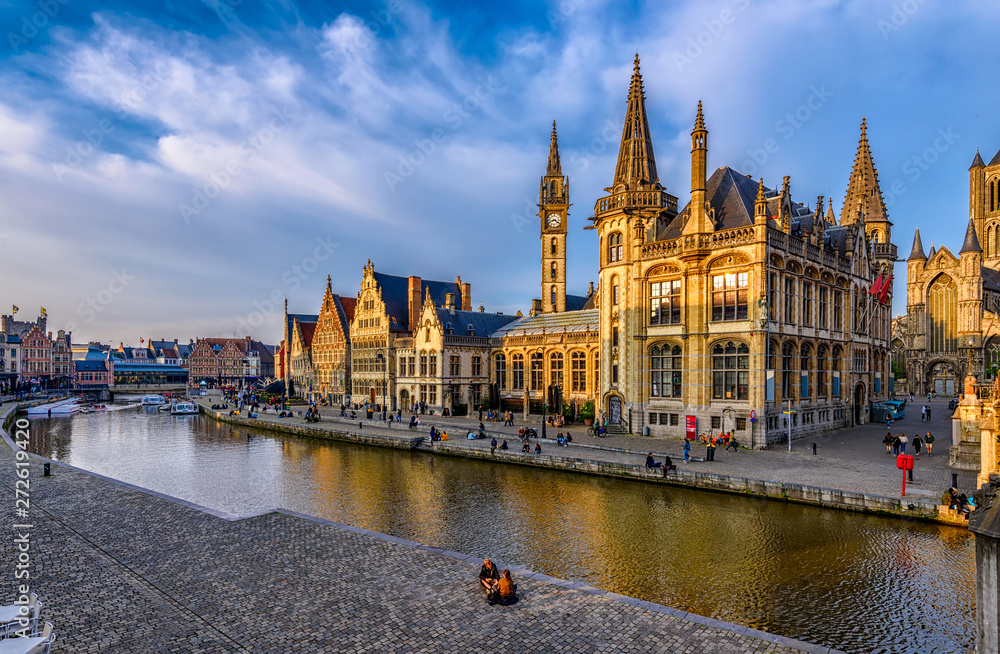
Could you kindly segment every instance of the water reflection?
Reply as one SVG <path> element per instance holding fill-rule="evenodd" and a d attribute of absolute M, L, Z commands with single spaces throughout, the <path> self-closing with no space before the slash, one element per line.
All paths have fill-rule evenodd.
<path fill-rule="evenodd" d="M 277 506 L 508 563 L 522 564 L 554 576 L 582 580 L 602 588 L 807 641 L 859 652 L 964 652 L 974 648 L 974 541 L 965 530 L 726 495 L 397 451 L 292 438 L 246 428 L 239 429 L 201 417 L 179 417 L 132 410 L 33 421 L 33 451 L 82 468 L 241 516 Z"/>

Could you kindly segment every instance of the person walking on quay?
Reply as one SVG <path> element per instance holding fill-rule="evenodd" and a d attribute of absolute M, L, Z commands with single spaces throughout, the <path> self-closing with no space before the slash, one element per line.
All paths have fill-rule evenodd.
<path fill-rule="evenodd" d="M 919 459 L 920 454 L 922 447 L 922 442 L 918 434 L 915 434 L 913 441 L 913 446 L 915 457 Z"/>
<path fill-rule="evenodd" d="M 924 439 L 924 442 L 926 446 L 928 456 L 931 457 L 933 456 L 933 448 L 934 436 L 929 432 L 927 432 Z"/>
<path fill-rule="evenodd" d="M 893 437 L 890 431 L 883 439 L 883 443 L 885 444 L 886 448 L 886 452 L 888 455 L 891 451 L 891 448 L 893 440 Z"/>
<path fill-rule="evenodd" d="M 685 439 L 683 447 L 683 458 L 685 463 L 690 463 L 690 453 L 691 445 L 689 440 Z"/>
<path fill-rule="evenodd" d="M 893 456 L 898 456 L 901 442 L 898 436 L 893 436 L 892 441 L 892 452 Z"/>
<path fill-rule="evenodd" d="M 734 433 L 730 439 L 725 449 L 727 452 L 731 447 L 734 452 L 738 453 L 739 446 Z"/>
<path fill-rule="evenodd" d="M 904 433 L 899 436 L 900 444 L 900 453 L 906 455 L 906 448 L 908 441 L 907 437 Z"/>

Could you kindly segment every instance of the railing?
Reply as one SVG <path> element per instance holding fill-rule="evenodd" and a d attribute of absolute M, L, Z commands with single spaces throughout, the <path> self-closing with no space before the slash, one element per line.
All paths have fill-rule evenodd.
<path fill-rule="evenodd" d="M 897 248 L 895 244 L 889 243 L 875 243 L 873 246 L 873 251 L 875 255 L 889 255 L 892 259 L 896 259 L 897 255 Z"/>
<path fill-rule="evenodd" d="M 643 246 L 641 250 L 641 256 L 645 259 L 673 255 L 682 250 L 682 244 L 680 238 L 675 240 L 654 242 Z"/>
<path fill-rule="evenodd" d="M 663 191 L 625 191 L 601 198 L 596 202 L 595 213 L 600 213 L 624 207 L 643 207 L 677 209 L 677 198 Z"/>
<path fill-rule="evenodd" d="M 755 241 L 756 237 L 755 231 L 753 227 L 740 227 L 716 232 L 712 235 L 711 240 L 713 247 L 721 247 L 751 243 Z"/>

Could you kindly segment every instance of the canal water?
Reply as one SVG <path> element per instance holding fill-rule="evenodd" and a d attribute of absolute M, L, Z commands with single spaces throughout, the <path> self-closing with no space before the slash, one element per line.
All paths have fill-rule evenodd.
<path fill-rule="evenodd" d="M 970 652 L 974 650 L 974 540 L 968 532 L 955 528 L 736 496 L 417 453 L 292 437 L 219 423 L 202 416 L 174 416 L 136 407 L 102 413 L 33 420 L 32 451 L 87 470 L 241 516 L 279 507 L 498 561 L 501 567 L 512 564 L 722 620 L 852 652 Z"/>

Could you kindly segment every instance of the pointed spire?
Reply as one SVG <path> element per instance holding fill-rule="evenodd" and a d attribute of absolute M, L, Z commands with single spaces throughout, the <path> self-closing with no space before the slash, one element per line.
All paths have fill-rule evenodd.
<path fill-rule="evenodd" d="M 625 185 L 628 190 L 644 189 L 662 189 L 659 183 L 644 101 L 644 93 L 638 54 L 636 54 L 633 73 L 630 85 L 627 108 L 613 186 Z"/>
<path fill-rule="evenodd" d="M 994 157 L 990 161 L 989 165 L 993 165 L 1000 164 L 1000 150 L 998 150 L 998 151 Z"/>
<path fill-rule="evenodd" d="M 970 171 L 975 168 L 980 168 L 985 166 L 985 165 L 977 147 L 977 151 L 974 159 L 970 167 Z"/>
<path fill-rule="evenodd" d="M 932 246 L 928 254 L 928 260 L 933 259 L 933 258 L 937 252 L 934 244 L 932 241 Z"/>
<path fill-rule="evenodd" d="M 760 178 L 754 207 L 754 218 L 755 222 L 767 223 L 767 202 L 762 178 Z"/>
<path fill-rule="evenodd" d="M 970 215 L 967 231 L 963 245 L 960 251 L 960 255 L 967 253 L 983 252 L 977 237 L 973 217 Z"/>
<path fill-rule="evenodd" d="M 907 261 L 926 260 L 927 257 L 924 252 L 920 235 L 919 228 L 917 226 L 915 233 L 912 249 Z"/>
<path fill-rule="evenodd" d="M 841 217 L 844 225 L 856 222 L 859 212 L 863 214 L 865 223 L 888 222 L 888 216 L 883 196 L 878 181 L 878 173 L 873 161 L 867 137 L 867 121 L 863 118 L 861 125 L 861 134 L 854 164 L 845 197 Z"/>
<path fill-rule="evenodd" d="M 550 144 L 550 150 L 547 169 L 546 176 L 562 176 L 558 146 L 556 128 L 556 122 L 554 119 L 552 126 L 552 130 Z"/>
<path fill-rule="evenodd" d="M 699 100 L 698 104 L 698 108 L 697 112 L 695 125 L 694 130 L 706 130 L 704 119 L 702 105 L 702 101 Z"/>

